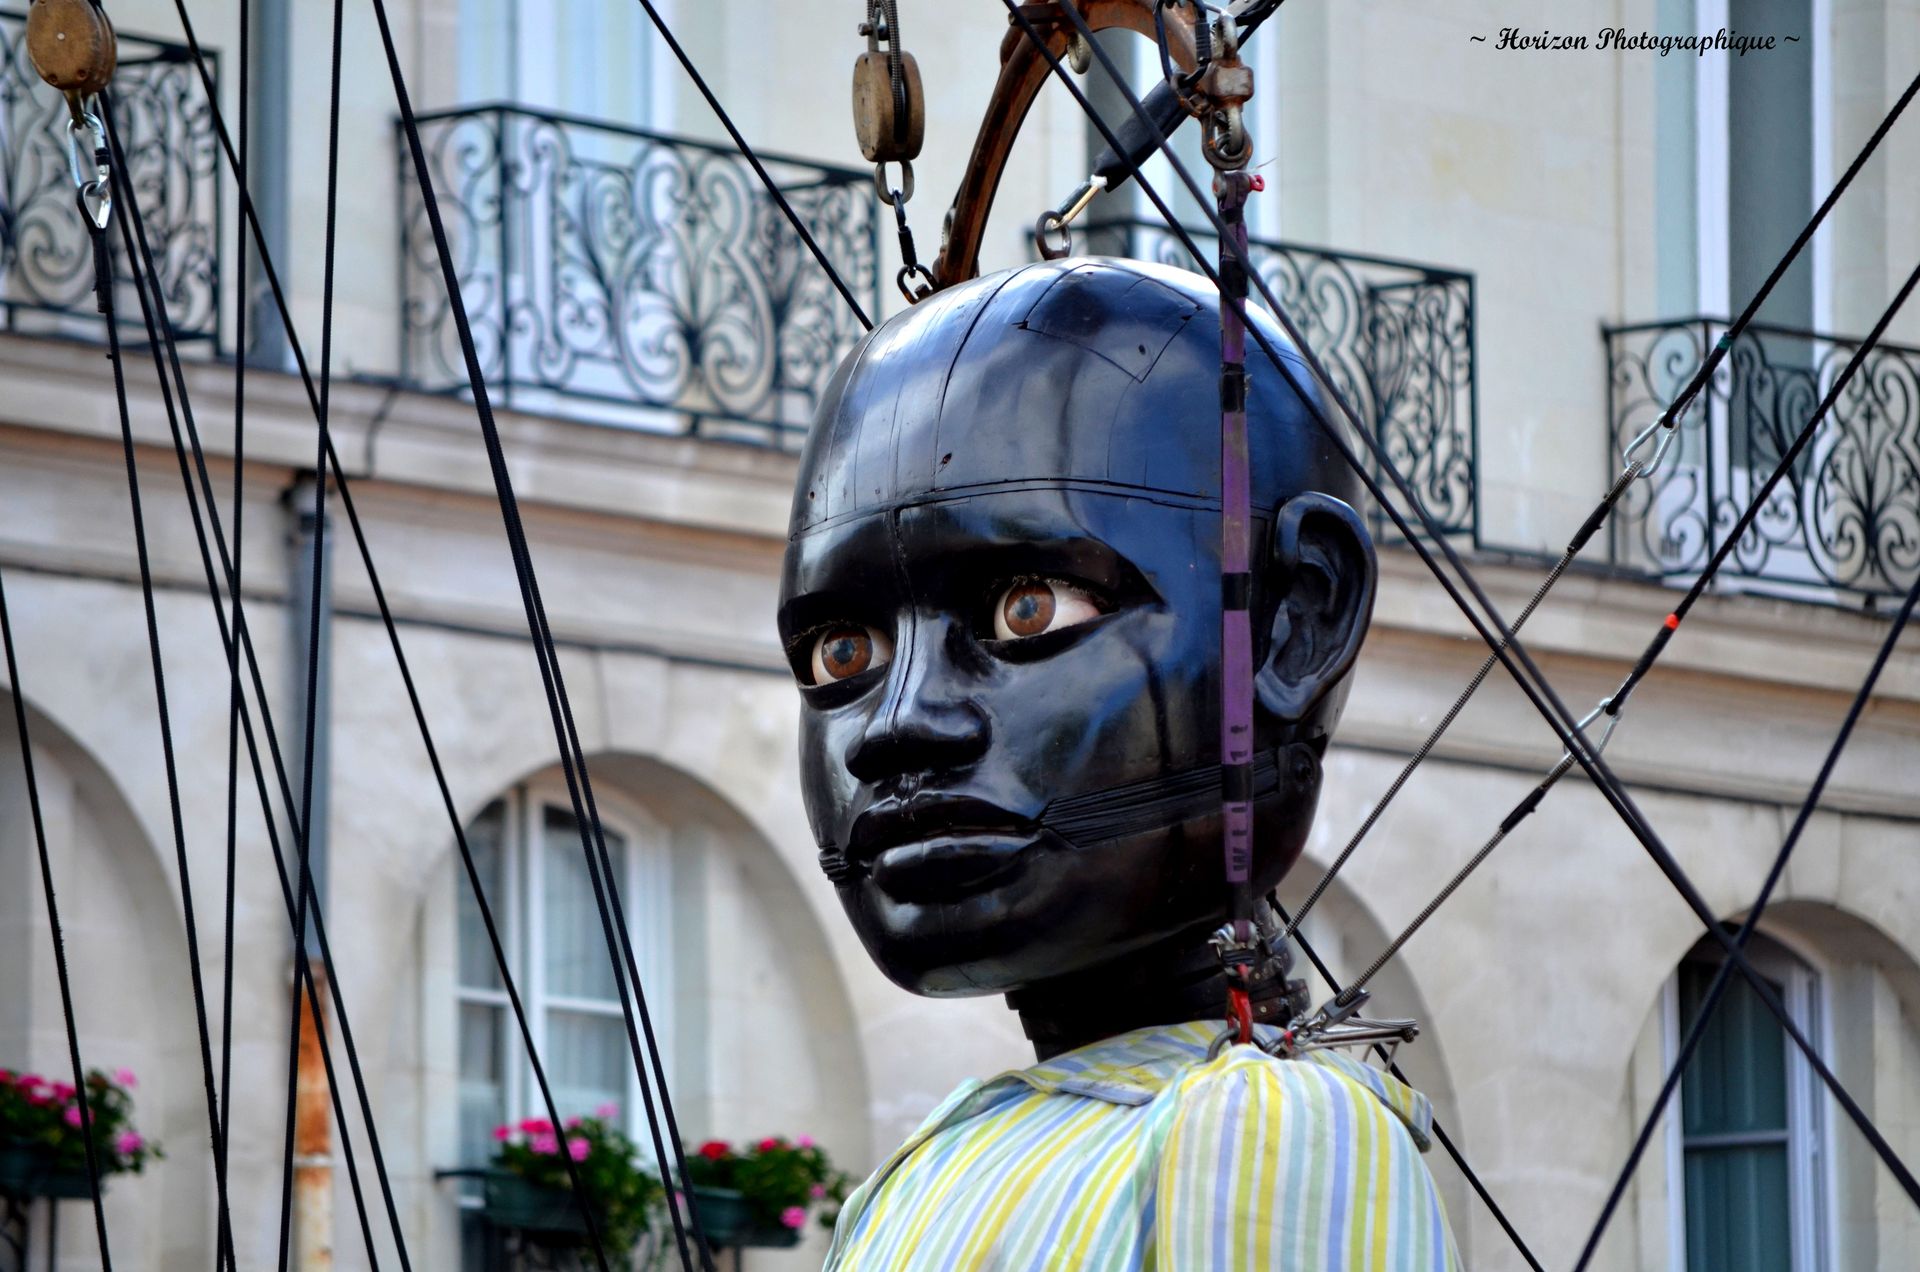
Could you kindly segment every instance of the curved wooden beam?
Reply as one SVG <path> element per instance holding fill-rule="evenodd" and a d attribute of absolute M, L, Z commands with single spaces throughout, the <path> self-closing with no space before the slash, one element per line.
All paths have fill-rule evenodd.
<path fill-rule="evenodd" d="M 1010 28 L 1000 47 L 1001 68 L 961 183 L 946 218 L 942 247 L 932 269 L 937 290 L 974 277 L 979 271 L 979 251 L 989 213 L 1014 142 L 1051 67 L 1024 30 L 1009 17 Z M 1130 29 L 1150 40 L 1157 39 L 1154 18 L 1155 0 L 1048 0 L 1021 5 L 1021 12 L 1044 36 L 1048 53 L 1063 59 L 1075 29 L 1060 7 L 1073 3 L 1092 30 Z M 1191 72 L 1195 65 L 1191 6 L 1167 9 L 1166 26 L 1171 56 L 1182 71 Z"/>

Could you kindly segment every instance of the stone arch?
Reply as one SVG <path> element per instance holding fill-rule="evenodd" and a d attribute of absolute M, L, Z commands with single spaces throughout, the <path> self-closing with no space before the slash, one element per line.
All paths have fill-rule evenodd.
<path fill-rule="evenodd" d="M 1920 959 L 1880 923 L 1834 901 L 1790 896 L 1769 906 L 1757 931 L 1812 971 L 1818 985 L 1819 1016 L 1809 1031 L 1828 1065 L 1904 1160 L 1920 1154 L 1920 1122 L 1915 1121 L 1913 1092 L 1920 1089 Z M 1908 1266 L 1920 1253 L 1920 1220 L 1836 1102 L 1820 1093 L 1826 1166 L 1817 1184 L 1823 1190 L 1825 1267 Z M 1636 1172 L 1623 1209 L 1601 1252 L 1637 1267 L 1667 1267 L 1672 1249 L 1672 1163 L 1667 1146 L 1671 1120 L 1669 1112 Z M 1629 1136 L 1642 1126 L 1688 1021 L 1676 1019 L 1664 985 L 1654 990 L 1628 1066 L 1622 1107 Z M 1700 940 L 1697 927 L 1675 929 L 1673 966 Z M 1728 912 L 1724 922 L 1738 925 L 1745 911 Z"/>
<path fill-rule="evenodd" d="M 670 868 L 669 918 L 673 950 L 670 984 L 646 986 L 650 1000 L 670 993 L 673 1025 L 668 1045 L 676 1113 L 684 1140 L 811 1134 L 841 1160 L 861 1163 L 867 1150 L 869 1099 L 866 1060 L 854 1007 L 827 937 L 788 862 L 732 802 L 699 777 L 657 758 L 629 752 L 605 752 L 588 757 L 596 798 L 609 821 L 642 817 L 664 833 Z M 444 1094 L 457 1086 L 456 1030 L 452 1017 L 455 889 L 468 886 L 456 851 L 450 841 L 430 875 L 421 906 L 422 1075 L 433 1151 L 445 1152 L 455 1107 Z M 560 768 L 550 765 L 524 774 L 462 808 L 466 825 L 504 791 L 526 786 L 566 803 Z M 449 1208 L 436 1223 L 435 1242 L 453 1240 Z M 796 1267 L 825 1253 L 808 1244 Z"/>
<path fill-rule="evenodd" d="M 29 704 L 29 733 L 61 920 L 82 1062 L 90 1068 L 133 1070 L 141 1082 L 135 1092 L 135 1126 L 164 1145 L 167 1155 L 141 1175 L 113 1178 L 107 1192 L 108 1220 L 116 1266 L 150 1269 L 206 1261 L 212 1204 L 206 1115 L 186 958 L 186 945 L 172 881 L 123 791 L 92 754 L 53 719 Z M 53 1080 L 70 1080 L 71 1067 L 44 892 L 10 694 L 0 694 L 0 929 L 0 1066 L 32 1069 Z M 68 1204 L 61 1211 L 61 1243 L 69 1250 L 89 1249 L 94 1239 L 89 1207 Z"/>

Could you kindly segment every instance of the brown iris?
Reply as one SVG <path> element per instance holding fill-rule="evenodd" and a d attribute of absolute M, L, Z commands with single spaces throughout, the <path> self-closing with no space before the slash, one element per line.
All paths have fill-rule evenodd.
<path fill-rule="evenodd" d="M 1014 586 L 1008 590 L 1002 603 L 1002 620 L 1006 629 L 1015 637 L 1025 637 L 1040 634 L 1048 630 L 1055 618 L 1057 604 L 1053 585 L 1043 580 L 1031 580 Z"/>
<path fill-rule="evenodd" d="M 865 627 L 845 626 L 833 628 L 822 634 L 819 640 L 817 666 L 832 680 L 846 679 L 865 670 L 872 664 L 874 651 L 872 638 Z"/>

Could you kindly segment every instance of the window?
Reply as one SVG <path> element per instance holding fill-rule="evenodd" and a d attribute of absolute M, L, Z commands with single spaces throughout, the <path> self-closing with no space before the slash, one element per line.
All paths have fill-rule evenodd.
<path fill-rule="evenodd" d="M 1809 219 L 1829 180 L 1830 90 L 1826 34 L 1829 0 L 1657 0 L 1656 20 L 1661 33 L 1711 35 L 1724 28 L 1735 34 L 1774 37 L 1775 48 L 1743 55 L 1730 51 L 1660 58 L 1655 68 L 1655 167 L 1658 294 L 1663 314 L 1729 316 L 1744 306 Z M 1801 331 L 1828 326 L 1827 237 L 1823 231 L 1782 279 L 1757 320 Z"/>
<path fill-rule="evenodd" d="M 505 101 L 540 110 L 574 114 L 632 127 L 665 126 L 665 100 L 654 100 L 664 80 L 654 63 L 655 35 L 645 11 L 632 0 L 462 0 L 459 39 L 459 93 L 465 103 Z M 673 20 L 672 4 L 659 4 L 664 19 Z"/>
<path fill-rule="evenodd" d="M 1676 1115 L 1669 1118 L 1671 1176 L 1684 1182 L 1671 1192 L 1675 1210 L 1673 1266 L 1692 1272 L 1821 1272 L 1828 1267 L 1825 1216 L 1826 1170 L 1822 1102 L 1812 1068 L 1751 986 L 1737 975 L 1729 984 L 1682 1079 Z M 1806 965 L 1776 943 L 1756 935 L 1748 947 L 1749 956 L 1787 1006 L 1802 1032 L 1819 1044 L 1821 1010 L 1816 976 Z M 1702 942 L 1682 963 L 1669 996 L 1669 1056 L 1705 998 L 1722 962 L 1718 942 Z"/>
<path fill-rule="evenodd" d="M 541 1059 L 562 1117 L 590 1114 L 611 1103 L 631 1135 L 644 1131 L 644 1117 L 613 971 L 577 827 L 563 791 L 521 788 L 485 808 L 467 830 L 475 863 L 501 933 Z M 460 1152 L 465 1165 L 483 1164 L 492 1153 L 494 1126 L 546 1113 L 465 870 L 457 869 Z M 655 1029 L 664 1046 L 671 1035 L 667 860 L 659 828 L 637 813 L 615 814 L 602 802 L 602 822 L 613 867 Z"/>

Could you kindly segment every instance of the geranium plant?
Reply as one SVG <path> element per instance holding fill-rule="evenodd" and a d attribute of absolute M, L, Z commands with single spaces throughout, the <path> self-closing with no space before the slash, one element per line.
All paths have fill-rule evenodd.
<path fill-rule="evenodd" d="M 84 1173 L 87 1169 L 87 1145 L 80 1093 L 70 1083 L 0 1068 L 0 1148 L 31 1148 L 47 1153 L 53 1172 Z M 132 1125 L 132 1090 L 138 1085 L 135 1073 L 123 1068 L 110 1075 L 96 1069 L 87 1073 L 85 1097 L 100 1172 L 104 1175 L 141 1172 L 148 1161 L 163 1157 L 159 1145 L 144 1138 Z"/>
<path fill-rule="evenodd" d="M 818 1209 L 820 1224 L 831 1228 L 854 1180 L 834 1167 L 826 1153 L 808 1136 L 787 1139 L 778 1135 L 740 1146 L 710 1139 L 687 1157 L 688 1182 L 697 1187 L 732 1189 L 742 1194 L 762 1224 L 797 1230 L 806 1224 L 809 1214 Z"/>
<path fill-rule="evenodd" d="M 615 1106 L 605 1105 L 591 1117 L 574 1117 L 558 1129 L 547 1119 L 536 1118 L 494 1128 L 493 1136 L 498 1145 L 492 1165 L 534 1183 L 568 1193 L 567 1204 L 572 1205 L 569 1161 L 573 1164 L 608 1249 L 631 1250 L 651 1229 L 655 1210 L 665 1199 L 660 1180 L 644 1167 L 632 1141 L 612 1124 L 619 1112 Z"/>

